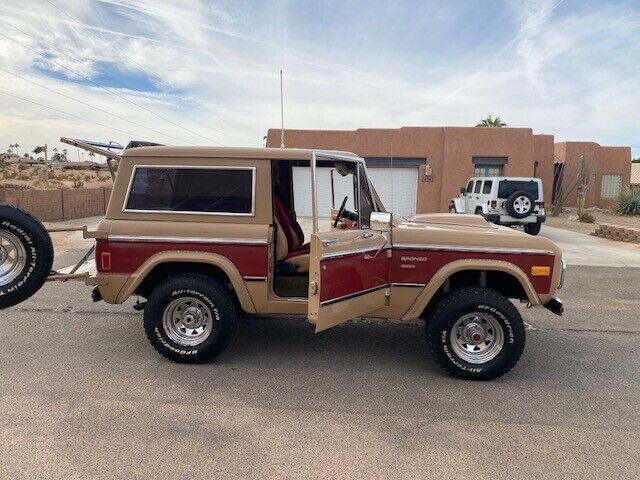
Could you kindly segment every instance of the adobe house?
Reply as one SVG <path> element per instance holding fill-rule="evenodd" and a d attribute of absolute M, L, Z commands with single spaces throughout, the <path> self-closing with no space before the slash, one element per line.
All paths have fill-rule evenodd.
<path fill-rule="evenodd" d="M 364 157 L 373 182 L 386 205 L 397 213 L 406 215 L 416 213 L 447 212 L 451 198 L 459 194 L 460 187 L 466 185 L 468 177 L 484 175 L 537 176 L 543 180 L 545 202 L 550 205 L 553 193 L 555 164 L 583 152 L 593 164 L 593 171 L 598 188 L 591 188 L 586 205 L 610 205 L 610 197 L 601 198 L 601 182 L 606 181 L 605 195 L 610 195 L 613 190 L 608 186 L 611 181 L 619 182 L 617 177 L 612 179 L 610 175 L 620 175 L 620 188 L 628 187 L 630 174 L 630 147 L 603 147 L 591 142 L 565 142 L 555 145 L 553 135 L 536 134 L 529 128 L 427 127 L 403 127 L 396 129 L 319 130 L 303 130 L 285 129 L 285 146 L 349 151 Z M 266 147 L 280 147 L 281 129 L 269 129 L 266 138 Z M 321 186 L 319 193 L 331 190 Z M 575 204 L 575 197 L 571 201 Z"/>

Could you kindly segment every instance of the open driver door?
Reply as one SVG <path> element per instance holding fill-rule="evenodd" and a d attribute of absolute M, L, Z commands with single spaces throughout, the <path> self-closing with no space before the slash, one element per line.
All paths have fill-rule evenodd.
<path fill-rule="evenodd" d="M 308 307 L 308 319 L 314 325 L 316 333 L 356 317 L 365 315 L 388 305 L 390 289 L 390 263 L 391 245 L 388 232 L 369 230 L 346 230 L 312 234 L 311 238 Z"/>

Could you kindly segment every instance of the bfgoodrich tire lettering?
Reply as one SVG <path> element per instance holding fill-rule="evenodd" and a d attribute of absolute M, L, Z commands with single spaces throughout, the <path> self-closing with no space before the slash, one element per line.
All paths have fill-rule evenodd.
<path fill-rule="evenodd" d="M 443 371 L 455 377 L 476 380 L 489 380 L 503 375 L 513 368 L 523 352 L 525 343 L 525 332 L 524 323 L 519 312 L 509 300 L 498 292 L 485 288 L 468 287 L 456 290 L 441 299 L 426 320 L 426 337 L 433 357 Z M 479 326 L 478 331 L 483 333 L 477 338 L 482 338 L 477 356 L 471 347 L 468 354 L 456 344 L 456 329 L 465 318 L 485 318 L 485 329 Z M 481 325 L 481 320 L 474 320 L 466 326 Z M 487 349 L 483 358 L 481 348 L 485 348 L 485 342 Z M 498 341 L 500 336 L 500 347 L 490 341 Z M 490 336 L 485 330 L 493 330 Z"/>
<path fill-rule="evenodd" d="M 205 275 L 192 273 L 184 273 L 172 276 L 155 288 L 149 297 L 144 312 L 144 326 L 147 337 L 154 348 L 165 357 L 178 362 L 189 363 L 199 363 L 211 359 L 222 351 L 235 331 L 237 324 L 237 317 L 234 305 L 227 291 L 215 280 Z M 183 324 L 185 316 L 195 323 L 188 329 Z"/>
<path fill-rule="evenodd" d="M 51 270 L 53 263 L 53 248 L 50 236 L 41 223 L 27 212 L 4 203 L 0 203 L 0 310 L 19 304 L 33 295 L 40 289 L 45 282 Z"/>

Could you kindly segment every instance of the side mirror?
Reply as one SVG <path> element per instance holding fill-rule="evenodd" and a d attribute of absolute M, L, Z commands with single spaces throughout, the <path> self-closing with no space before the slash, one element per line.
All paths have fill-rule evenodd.
<path fill-rule="evenodd" d="M 461 187 L 460 189 L 460 193 L 463 194 L 467 193 L 466 192 L 466 188 L 465 187 Z"/>
<path fill-rule="evenodd" d="M 375 211 L 370 213 L 369 222 L 370 229 L 383 232 L 387 232 L 391 231 L 392 227 L 392 214 L 388 212 L 377 212 Z"/>

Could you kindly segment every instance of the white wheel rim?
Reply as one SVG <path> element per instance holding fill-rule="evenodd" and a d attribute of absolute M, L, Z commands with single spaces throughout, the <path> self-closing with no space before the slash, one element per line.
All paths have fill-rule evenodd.
<path fill-rule="evenodd" d="M 528 212 L 531 208 L 531 202 L 529 198 L 523 195 L 516 198 L 513 204 L 514 209 L 518 214 L 522 214 Z"/>
<path fill-rule="evenodd" d="M 168 337 L 178 345 L 190 347 L 198 345 L 202 343 L 208 338 L 211 333 L 213 321 L 213 317 L 210 309 L 201 300 L 191 297 L 182 297 L 172 301 L 165 309 L 163 316 L 163 328 Z"/>
<path fill-rule="evenodd" d="M 0 286 L 8 285 L 16 279 L 22 272 L 26 264 L 26 250 L 22 242 L 12 233 L 0 229 Z"/>
<path fill-rule="evenodd" d="M 484 364 L 494 359 L 500 352 L 504 345 L 504 332 L 502 327 L 498 320 L 489 314 L 482 312 L 474 312 L 463 316 L 458 319 L 451 330 L 450 335 L 450 340 L 453 351 L 459 358 L 468 363 L 475 364 Z"/>

